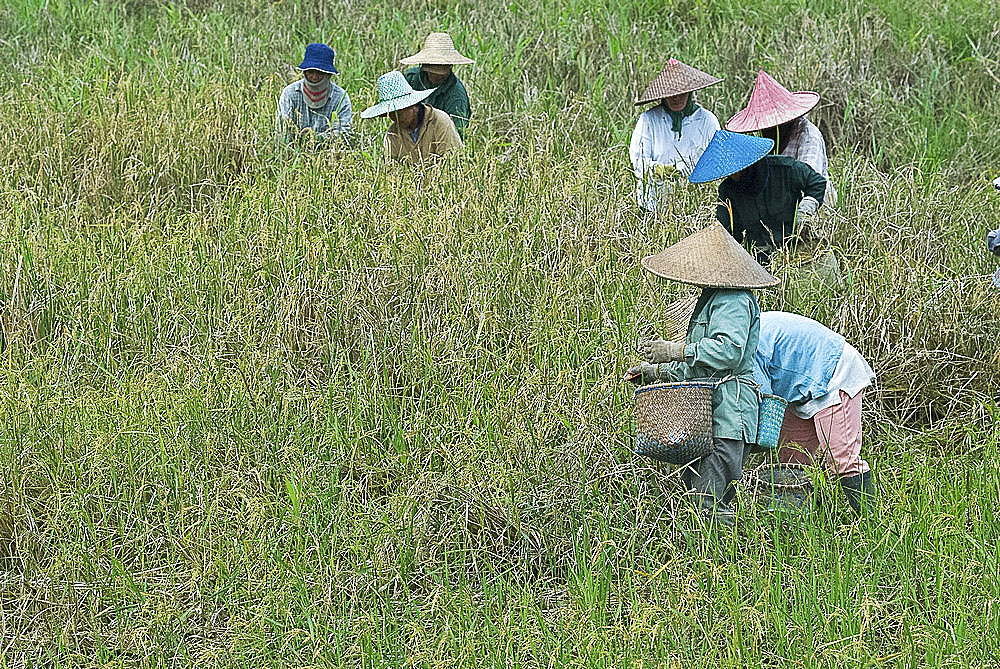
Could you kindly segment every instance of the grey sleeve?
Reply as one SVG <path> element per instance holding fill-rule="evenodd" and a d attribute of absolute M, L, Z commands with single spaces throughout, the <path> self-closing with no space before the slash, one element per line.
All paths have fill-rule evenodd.
<path fill-rule="evenodd" d="M 350 133 L 352 128 L 352 107 L 349 97 L 345 91 L 343 99 L 337 111 L 337 115 L 339 120 L 340 131 L 344 133 Z"/>
<path fill-rule="evenodd" d="M 986 237 L 987 248 L 993 253 L 1000 256 L 1000 228 L 989 232 Z"/>
<path fill-rule="evenodd" d="M 298 132 L 298 128 L 294 118 L 294 106 L 290 96 L 284 90 L 278 99 L 275 120 L 275 133 L 279 141 L 286 143 L 294 142 Z"/>

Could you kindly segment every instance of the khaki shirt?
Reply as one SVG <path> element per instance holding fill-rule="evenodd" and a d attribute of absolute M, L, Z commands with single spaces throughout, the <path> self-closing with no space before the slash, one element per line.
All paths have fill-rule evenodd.
<path fill-rule="evenodd" d="M 424 104 L 424 118 L 419 133 L 417 141 L 413 142 L 408 131 L 400 128 L 394 122 L 389 128 L 385 137 L 385 152 L 388 157 L 401 159 L 413 162 L 419 162 L 433 157 L 442 156 L 451 151 L 462 149 L 464 145 L 450 117 L 447 113 Z"/>

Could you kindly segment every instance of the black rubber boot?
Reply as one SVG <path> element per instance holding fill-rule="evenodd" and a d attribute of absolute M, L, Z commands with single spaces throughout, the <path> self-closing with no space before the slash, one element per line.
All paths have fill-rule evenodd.
<path fill-rule="evenodd" d="M 870 511 L 874 506 L 877 495 L 875 487 L 872 481 L 871 471 L 853 476 L 840 478 L 840 483 L 849 503 L 856 514 L 860 516 Z"/>

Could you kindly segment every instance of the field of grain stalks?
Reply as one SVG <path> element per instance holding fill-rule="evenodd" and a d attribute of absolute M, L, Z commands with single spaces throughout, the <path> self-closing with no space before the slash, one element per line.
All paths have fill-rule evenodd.
<path fill-rule="evenodd" d="M 7 0 L 0 10 L 0 480 L 0 666 L 787 667 L 991 666 L 1000 652 L 1000 428 L 1000 294 L 988 281 L 998 262 L 985 252 L 984 234 L 999 223 L 1000 197 L 987 183 L 1000 169 L 1000 8 L 996 1 L 786 0 L 339 1 Z M 846 280 L 838 287 L 812 279 L 791 255 L 775 259 L 784 286 L 760 294 L 761 305 L 809 314 L 848 336 L 880 376 L 867 405 L 865 447 L 884 497 L 877 515 L 854 524 L 835 488 L 825 489 L 822 512 L 797 518 L 768 515 L 744 491 L 736 534 L 703 534 L 679 511 L 677 475 L 631 455 L 631 392 L 620 381 L 639 336 L 657 331 L 658 314 L 685 291 L 647 278 L 637 261 L 703 225 L 715 212 L 712 186 L 690 187 L 655 218 L 636 211 L 626 149 L 637 111 L 629 101 L 672 55 L 726 78 L 700 97 L 723 120 L 740 108 L 760 66 L 791 88 L 819 90 L 823 101 L 813 116 L 827 134 L 840 201 L 823 226 Z M 426 169 L 386 163 L 379 154 L 384 121 L 358 121 L 355 149 L 314 155 L 285 150 L 271 141 L 274 103 L 307 41 L 331 42 L 356 112 L 375 101 L 374 81 L 436 29 L 446 29 L 478 63 L 459 71 L 471 88 L 474 117 L 465 154 Z"/>

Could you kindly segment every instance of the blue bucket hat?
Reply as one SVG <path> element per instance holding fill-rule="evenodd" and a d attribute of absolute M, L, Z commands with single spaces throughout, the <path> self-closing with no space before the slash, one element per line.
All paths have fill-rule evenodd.
<path fill-rule="evenodd" d="M 714 135 L 689 177 L 690 183 L 704 183 L 725 178 L 756 163 L 768 154 L 774 148 L 774 140 L 719 129 Z"/>
<path fill-rule="evenodd" d="M 317 70 L 329 74 L 338 74 L 339 72 L 334 65 L 335 53 L 333 49 L 327 45 L 322 43 L 311 43 L 306 47 L 304 58 L 298 69 L 303 71 L 311 69 Z"/>
<path fill-rule="evenodd" d="M 994 284 L 997 288 L 1000 288 L 1000 269 L 998 269 L 993 275 L 992 279 Z"/>

